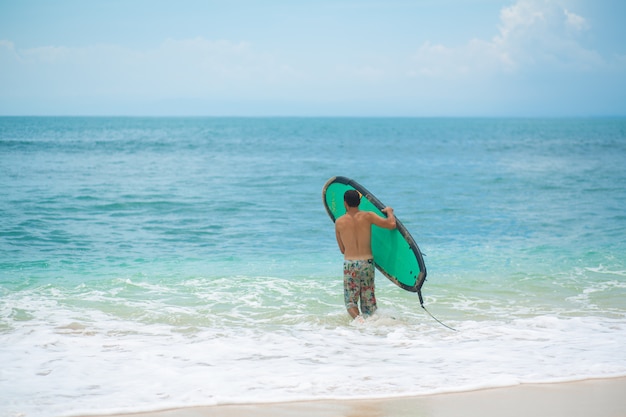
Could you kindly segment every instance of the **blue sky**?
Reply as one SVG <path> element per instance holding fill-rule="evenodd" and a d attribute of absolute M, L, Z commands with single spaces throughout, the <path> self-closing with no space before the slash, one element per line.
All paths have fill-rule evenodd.
<path fill-rule="evenodd" d="M 283 0 L 176 1 L 144 0 L 0 0 L 0 115 L 123 115 L 296 116 L 587 116 L 626 115 L 626 2 L 619 0 L 360 0 Z"/>

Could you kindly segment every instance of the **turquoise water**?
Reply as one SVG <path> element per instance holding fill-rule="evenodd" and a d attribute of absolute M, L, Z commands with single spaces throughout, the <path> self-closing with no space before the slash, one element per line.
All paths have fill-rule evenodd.
<path fill-rule="evenodd" d="M 134 411 L 190 405 L 330 398 L 368 398 L 456 391 L 484 387 L 626 375 L 626 210 L 626 119 L 486 119 L 258 118 L 23 118 L 0 118 L 0 393 L 0 414 L 11 416 L 62 416 L 88 412 Z M 377 274 L 379 315 L 360 327 L 352 326 L 342 304 L 341 256 L 320 195 L 325 181 L 336 174 L 354 178 L 394 210 L 424 252 L 429 277 L 423 288 L 426 308 L 458 332 L 447 330 L 423 313 L 416 295 L 402 290 Z"/>

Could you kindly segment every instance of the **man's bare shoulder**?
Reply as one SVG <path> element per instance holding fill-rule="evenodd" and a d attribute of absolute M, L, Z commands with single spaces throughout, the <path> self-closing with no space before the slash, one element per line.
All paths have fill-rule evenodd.
<path fill-rule="evenodd" d="M 358 219 L 361 221 L 366 221 L 370 223 L 372 223 L 374 218 L 377 216 L 376 214 L 370 211 L 359 211 L 358 215 Z"/>
<path fill-rule="evenodd" d="M 335 226 L 341 226 L 345 223 L 350 221 L 349 216 L 346 214 L 344 214 L 336 219 L 335 222 Z"/>

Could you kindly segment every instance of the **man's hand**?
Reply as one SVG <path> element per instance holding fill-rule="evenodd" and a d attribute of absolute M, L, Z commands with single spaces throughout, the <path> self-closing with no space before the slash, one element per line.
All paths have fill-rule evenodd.
<path fill-rule="evenodd" d="M 389 217 L 393 216 L 394 211 L 393 208 L 389 207 L 385 207 L 385 208 L 381 210 L 387 217 Z"/>

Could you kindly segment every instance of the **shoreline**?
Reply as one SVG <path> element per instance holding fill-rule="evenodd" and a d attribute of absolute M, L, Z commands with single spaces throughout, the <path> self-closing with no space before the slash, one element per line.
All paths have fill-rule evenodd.
<path fill-rule="evenodd" d="M 473 391 L 380 399 L 356 400 L 319 400 L 273 403 L 236 404 L 208 406 L 194 406 L 143 412 L 108 414 L 82 414 L 78 417 L 106 416 L 119 417 L 238 417 L 253 415 L 257 417 L 288 417 L 296 415 L 300 417 L 447 417 L 459 416 L 468 417 L 526 417 L 530 415 L 553 417 L 626 417 L 626 377 L 615 378 L 591 379 L 571 382 L 524 384 L 507 387 L 482 389 Z"/>

